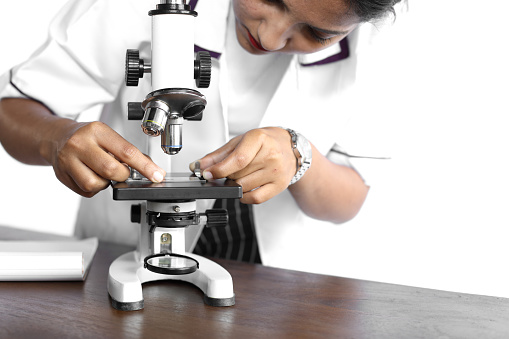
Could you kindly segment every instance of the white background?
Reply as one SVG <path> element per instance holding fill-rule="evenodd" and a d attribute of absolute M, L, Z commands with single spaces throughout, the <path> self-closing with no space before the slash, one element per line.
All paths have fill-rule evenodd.
<path fill-rule="evenodd" d="M 69 235 L 73 234 L 79 197 L 57 180 L 51 167 L 33 166 L 24 165 L 13 159 L 0 146 L 0 175 L 2 179 L 2 184 L 0 190 L 0 225 L 13 226 L 29 229 Z M 29 0 L 23 3 L 16 1 L 1 1 L 0 6 L 0 74 L 29 57 L 34 50 L 45 41 L 47 34 L 47 27 L 52 18 L 66 1 L 62 0 L 41 1 Z"/>
<path fill-rule="evenodd" d="M 509 6 L 502 1 L 430 1 L 411 1 L 409 17 L 400 17 L 404 29 L 383 40 L 378 46 L 380 58 L 359 75 L 359 82 L 366 90 L 366 97 L 359 104 L 361 108 L 376 111 L 390 106 L 390 127 L 383 130 L 393 146 L 391 164 L 380 169 L 379 180 L 373 185 L 363 210 L 353 221 L 340 226 L 312 229 L 309 235 L 310 241 L 318 240 L 317 234 L 328 234 L 323 253 L 316 253 L 305 267 L 296 268 L 357 278 L 470 293 L 509 297 L 508 247 L 509 205 L 509 162 L 507 158 L 509 142 L 509 84 L 508 53 L 509 29 L 505 24 Z M 72 234 L 78 198 L 54 178 L 51 168 L 31 167 L 16 163 L 0 148 L 0 173 L 2 180 L 0 192 L 0 224 L 63 234 Z M 24 0 L 23 4 L 3 1 L 0 5 L 0 74 L 27 57 L 46 37 L 45 28 L 53 14 L 65 2 L 61 0 L 44 1 Z M 381 137 L 383 133 L 378 129 L 373 135 Z"/>

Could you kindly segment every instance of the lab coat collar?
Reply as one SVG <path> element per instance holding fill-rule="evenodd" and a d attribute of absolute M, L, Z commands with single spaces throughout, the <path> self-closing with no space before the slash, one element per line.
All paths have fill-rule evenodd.
<path fill-rule="evenodd" d="M 323 65 L 342 60 L 348 58 L 350 54 L 348 41 L 346 37 L 338 43 L 323 50 L 313 53 L 309 54 L 305 54 L 299 55 L 298 59 L 301 66 L 305 67 L 310 66 L 314 66 Z"/>

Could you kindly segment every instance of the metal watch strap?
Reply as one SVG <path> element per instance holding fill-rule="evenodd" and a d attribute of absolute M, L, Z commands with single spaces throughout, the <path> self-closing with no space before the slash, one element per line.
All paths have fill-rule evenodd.
<path fill-rule="evenodd" d="M 292 129 L 286 128 L 289 133 L 291 137 L 292 149 L 296 158 L 296 173 L 292 179 L 289 185 L 293 184 L 300 180 L 311 164 L 311 156 L 310 151 L 307 157 L 305 153 L 303 148 L 310 148 L 309 142 L 301 135 L 297 133 Z M 304 145 L 299 145 L 299 139 L 306 144 Z"/>
<path fill-rule="evenodd" d="M 295 131 L 291 129 L 286 129 L 289 133 L 291 137 L 291 142 L 292 150 L 296 159 L 296 174 L 300 168 L 301 164 L 301 155 L 298 150 L 297 147 L 297 135 Z"/>

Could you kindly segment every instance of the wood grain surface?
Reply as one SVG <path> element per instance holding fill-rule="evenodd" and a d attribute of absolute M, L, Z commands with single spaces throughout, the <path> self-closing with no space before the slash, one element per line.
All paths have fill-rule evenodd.
<path fill-rule="evenodd" d="M 85 282 L 0 282 L 0 338 L 268 338 L 509 338 L 509 299 L 463 294 L 291 271 L 249 264 L 218 260 L 233 276 L 236 304 L 232 307 L 212 307 L 204 304 L 202 291 L 189 283 L 170 281 L 144 283 L 145 308 L 139 311 L 125 312 L 111 308 L 106 286 L 109 266 L 119 255 L 133 249 L 126 246 L 101 242 Z M 0 239 L 38 238 L 51 239 L 47 236 L 6 228 L 0 228 Z"/>

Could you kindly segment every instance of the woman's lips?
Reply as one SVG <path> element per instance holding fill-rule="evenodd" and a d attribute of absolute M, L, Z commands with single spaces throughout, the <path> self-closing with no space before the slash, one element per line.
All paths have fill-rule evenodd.
<path fill-rule="evenodd" d="M 266 52 L 268 52 L 268 50 L 264 49 L 254 38 L 250 33 L 249 30 L 246 30 L 250 41 L 253 46 L 254 47 L 259 50 Z"/>

